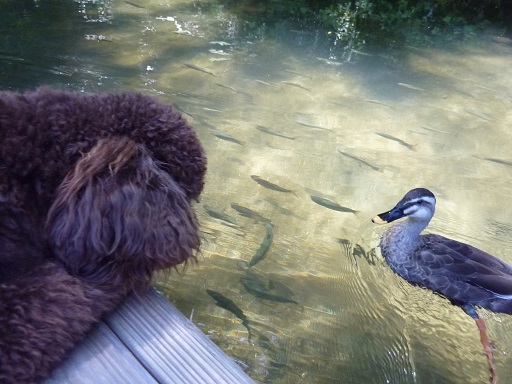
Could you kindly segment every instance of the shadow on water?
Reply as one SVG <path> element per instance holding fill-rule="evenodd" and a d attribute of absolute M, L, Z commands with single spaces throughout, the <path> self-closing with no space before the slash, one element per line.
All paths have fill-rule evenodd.
<path fill-rule="evenodd" d="M 86 91 L 127 90 L 143 91 L 175 104 L 197 130 L 208 154 L 209 166 L 205 190 L 196 209 L 204 240 L 199 265 L 190 267 L 184 276 L 159 281 L 159 286 L 186 316 L 194 310 L 194 322 L 222 348 L 241 362 L 255 381 L 278 383 L 486 383 L 487 371 L 473 323 L 442 298 L 404 283 L 391 272 L 376 249 L 380 231 L 372 227 L 369 219 L 414 186 L 435 187 L 439 202 L 431 230 L 469 243 L 506 259 L 509 242 L 510 151 L 506 145 L 510 140 L 512 88 L 512 42 L 491 29 L 479 39 L 434 48 L 410 46 L 394 48 L 342 43 L 327 32 L 286 21 L 271 31 L 264 25 L 250 25 L 220 3 L 187 0 L 165 1 L 42 1 L 0 2 L 0 71 L 3 89 L 23 89 L 45 84 Z M 512 319 L 488 313 L 491 338 L 497 341 L 498 376 L 511 377 Z"/>
<path fill-rule="evenodd" d="M 71 2 L 50 2 L 19 1 L 15 2 L 1 2 L 0 7 L 0 28 L 2 36 L 0 40 L 0 72 L 3 88 L 12 89 L 32 88 L 39 78 L 40 82 L 59 83 L 63 77 L 70 77 L 72 70 L 65 58 L 67 48 L 73 45 L 77 38 L 75 25 L 81 23 L 81 17 L 76 11 L 76 6 Z"/>

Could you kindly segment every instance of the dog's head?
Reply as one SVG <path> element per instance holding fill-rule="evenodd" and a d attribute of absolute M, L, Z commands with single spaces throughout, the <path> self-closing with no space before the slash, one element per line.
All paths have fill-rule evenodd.
<path fill-rule="evenodd" d="M 175 266 L 195 256 L 200 244 L 198 224 L 186 193 L 170 174 L 166 173 L 150 155 L 144 146 L 126 138 L 110 138 L 100 140 L 76 165 L 64 180 L 48 213 L 47 228 L 53 253 L 66 267 L 70 273 L 98 284 L 130 290 L 140 291 L 147 288 L 155 271 Z"/>

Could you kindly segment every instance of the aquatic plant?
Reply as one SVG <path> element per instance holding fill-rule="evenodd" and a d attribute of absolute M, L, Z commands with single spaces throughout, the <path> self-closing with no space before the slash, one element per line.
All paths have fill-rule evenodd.
<path fill-rule="evenodd" d="M 298 25 L 308 25 L 323 29 L 333 37 L 333 47 L 342 47 L 345 53 L 343 59 L 350 60 L 351 52 L 367 42 L 394 45 L 398 43 L 430 44 L 436 41 L 454 41 L 476 36 L 479 28 L 493 23 L 505 31 L 512 31 L 512 3 L 496 0 L 483 2 L 475 0 L 441 0 L 434 2 L 430 0 L 415 1 L 411 0 L 328 0 L 321 1 L 303 0 L 266 0 L 262 1 L 252 0 L 235 1 L 231 0 L 220 0 L 233 12 L 246 21 L 248 26 L 258 26 L 265 25 L 267 33 L 272 33 L 272 28 L 279 29 L 282 24 L 292 22 Z"/>

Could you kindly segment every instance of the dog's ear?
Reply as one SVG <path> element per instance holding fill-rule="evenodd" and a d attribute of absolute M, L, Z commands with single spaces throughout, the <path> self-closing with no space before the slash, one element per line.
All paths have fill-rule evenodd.
<path fill-rule="evenodd" d="M 125 138 L 102 139 L 79 161 L 60 186 L 47 218 L 47 228 L 52 250 L 59 261 L 63 263 L 71 274 L 87 279 L 91 282 L 126 289 L 140 291 L 147 288 L 154 271 L 175 266 L 191 257 L 195 257 L 200 241 L 197 221 L 186 194 L 172 176 L 163 171 L 151 157 L 145 147 Z"/>

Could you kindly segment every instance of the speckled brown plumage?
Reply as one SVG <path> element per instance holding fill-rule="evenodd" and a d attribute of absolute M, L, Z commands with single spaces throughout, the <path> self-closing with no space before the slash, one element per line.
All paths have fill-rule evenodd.
<path fill-rule="evenodd" d="M 498 383 L 492 349 L 483 319 L 480 319 L 475 307 L 481 307 L 497 312 L 512 314 L 512 266 L 487 253 L 467 244 L 435 234 L 421 234 L 434 215 L 436 203 L 435 194 L 424 188 L 417 188 L 410 191 L 389 211 L 377 215 L 372 221 L 376 223 L 387 223 L 407 216 L 407 219 L 393 226 L 383 234 L 380 244 L 381 251 L 387 262 L 396 273 L 412 284 L 427 288 L 446 297 L 455 305 L 459 306 L 476 321 L 487 358 L 492 384 Z"/>
<path fill-rule="evenodd" d="M 470 245 L 435 234 L 419 234 L 428 224 L 434 213 L 435 207 L 435 196 L 428 190 L 420 188 L 410 191 L 391 211 L 378 215 L 388 222 L 407 216 L 406 220 L 391 227 L 383 234 L 380 244 L 381 252 L 392 269 L 410 283 L 428 288 L 445 296 L 454 304 L 464 307 L 464 305 L 478 306 L 497 312 L 512 314 L 512 266 L 489 254 Z"/>

